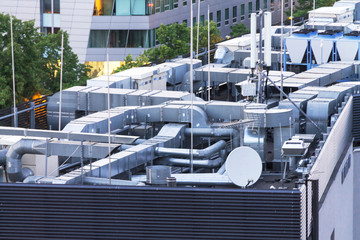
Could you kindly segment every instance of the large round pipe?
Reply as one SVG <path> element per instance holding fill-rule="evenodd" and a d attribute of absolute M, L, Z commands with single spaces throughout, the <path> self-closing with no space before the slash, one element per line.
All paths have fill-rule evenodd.
<path fill-rule="evenodd" d="M 226 143 L 224 140 L 220 140 L 214 144 L 202 150 L 195 149 L 194 148 L 192 153 L 194 158 L 208 158 L 213 154 L 217 152 L 219 152 L 226 147 Z M 155 154 L 158 156 L 167 156 L 180 157 L 189 158 L 191 153 L 190 149 L 172 148 L 157 147 L 155 150 Z"/>
<path fill-rule="evenodd" d="M 7 147 L 6 149 L 0 150 L 0 166 L 5 166 L 6 162 L 6 155 L 9 149 Z"/>
<path fill-rule="evenodd" d="M 232 139 L 232 143 L 233 149 L 240 146 L 240 132 L 237 130 L 233 128 L 194 128 L 193 131 L 194 136 L 211 137 L 228 137 Z M 185 129 L 185 135 L 190 135 L 190 129 Z"/>
<path fill-rule="evenodd" d="M 209 168 L 211 169 L 219 167 L 225 161 L 221 158 L 219 158 L 212 160 L 208 159 L 200 160 L 193 160 L 193 166 L 197 168 Z M 189 159 L 169 158 L 165 157 L 155 161 L 157 162 L 155 163 L 162 165 L 167 165 L 184 167 L 188 167 L 190 162 L 190 160 Z"/>
<path fill-rule="evenodd" d="M 22 168 L 22 164 L 21 159 L 23 155 L 28 153 L 31 154 L 43 154 L 40 149 L 38 149 L 40 145 L 45 145 L 44 141 L 33 139 L 21 139 L 21 140 L 12 145 L 9 149 L 6 155 L 6 161 L 7 171 L 8 177 L 11 182 L 23 181 L 27 177 L 33 175 L 32 171 L 28 168 Z"/>

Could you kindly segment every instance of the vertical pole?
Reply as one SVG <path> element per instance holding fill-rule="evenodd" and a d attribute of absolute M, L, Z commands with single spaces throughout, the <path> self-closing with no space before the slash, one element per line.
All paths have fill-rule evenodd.
<path fill-rule="evenodd" d="M 61 52 L 60 71 L 60 94 L 59 99 L 59 125 L 58 129 L 59 131 L 61 130 L 61 126 L 62 108 L 62 87 L 63 69 L 63 59 L 64 41 L 64 33 L 62 32 L 61 48 Z"/>
<path fill-rule="evenodd" d="M 13 96 L 14 120 L 14 127 L 17 127 L 18 125 L 17 116 L 16 99 L 16 94 L 15 77 L 15 71 L 14 54 L 14 48 L 13 31 L 13 23 L 12 16 L 10 13 L 10 21 L 11 39 L 11 43 L 12 61 L 12 66 L 13 84 Z"/>
<path fill-rule="evenodd" d="M 83 143 L 83 139 L 81 142 L 81 160 L 80 158 L 81 162 L 81 184 L 85 183 L 84 182 L 84 174 L 83 170 L 84 164 L 84 152 Z"/>
<path fill-rule="evenodd" d="M 315 240 L 319 240 L 319 180 L 315 179 L 317 180 L 311 180 L 312 184 L 312 216 L 313 222 L 312 235 L 312 239 Z"/>
<path fill-rule="evenodd" d="M 111 142 L 110 138 L 111 134 L 111 130 L 110 111 L 110 85 L 109 74 L 110 76 L 109 67 L 109 51 L 107 46 L 107 78 L 108 90 L 107 94 L 108 110 L 108 151 L 109 169 L 109 183 L 111 186 L 111 148 L 110 146 Z"/>
<path fill-rule="evenodd" d="M 190 84 L 191 104 L 191 134 L 190 139 L 191 137 L 190 150 L 190 173 L 193 173 L 193 7 L 192 5 L 194 4 L 191 4 L 190 17 L 191 30 L 190 37 Z"/>
<path fill-rule="evenodd" d="M 211 84 L 210 79 L 210 39 L 211 41 L 210 36 L 210 8 L 208 4 L 208 101 L 212 100 L 211 99 L 210 88 L 210 82 Z"/>
<path fill-rule="evenodd" d="M 291 19 L 291 24 L 290 35 L 292 35 L 293 21 L 293 0 L 289 0 L 291 1 L 291 17 L 290 15 Z"/>
<path fill-rule="evenodd" d="M 54 0 L 51 0 L 51 20 L 52 18 L 51 27 L 51 33 L 54 34 Z"/>
<path fill-rule="evenodd" d="M 35 129 L 35 104 L 34 102 L 30 102 L 30 108 L 31 106 L 30 115 L 30 127 L 31 129 Z"/>
<path fill-rule="evenodd" d="M 263 14 L 262 9 L 258 15 L 260 19 L 260 30 L 259 35 L 260 33 L 259 48 L 259 62 L 258 67 L 259 71 L 258 82 L 258 96 L 257 103 L 262 103 L 262 75 L 263 65 L 262 48 L 262 39 L 263 21 Z"/>
<path fill-rule="evenodd" d="M 283 18 L 284 4 L 284 0 L 281 0 L 281 54 L 285 54 L 283 52 L 284 45 L 283 47 L 283 33 L 284 35 L 283 28 Z M 280 65 L 281 71 L 281 89 L 282 91 L 283 89 L 283 71 L 284 65 L 287 62 L 283 61 L 283 57 L 281 57 L 281 61 Z M 280 92 L 280 102 L 283 98 L 283 95 L 281 90 Z"/>
<path fill-rule="evenodd" d="M 197 19 L 198 17 L 197 22 L 197 48 L 196 59 L 200 58 L 199 57 L 199 36 L 200 20 L 200 0 L 198 0 L 198 6 Z"/>
<path fill-rule="evenodd" d="M 47 177 L 48 163 L 48 146 L 49 140 L 47 137 L 46 142 L 45 157 L 45 177 Z"/>

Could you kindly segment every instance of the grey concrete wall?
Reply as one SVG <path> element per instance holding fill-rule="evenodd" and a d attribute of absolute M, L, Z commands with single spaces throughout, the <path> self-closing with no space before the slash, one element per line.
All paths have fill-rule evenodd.
<path fill-rule="evenodd" d="M 354 204 L 354 184 L 354 172 L 356 159 L 354 159 L 352 152 L 352 144 L 347 152 L 341 165 L 337 172 L 332 184 L 328 191 L 325 199 L 319 211 L 319 239 L 330 239 L 332 232 L 335 231 L 335 239 L 345 239 L 349 240 L 354 239 L 360 239 L 357 237 L 353 239 L 353 230 L 358 231 L 359 226 L 353 226 Z M 341 173 L 344 167 L 346 160 L 350 155 L 351 159 L 351 166 L 342 184 Z"/>
<path fill-rule="evenodd" d="M 69 37 L 70 45 L 78 56 L 81 63 L 85 63 L 86 54 L 88 43 L 94 5 L 94 0 L 61 0 L 60 6 L 61 20 L 61 28 L 69 33 Z"/>
<path fill-rule="evenodd" d="M 353 190 L 354 194 L 353 196 L 354 198 L 353 203 L 354 201 L 353 218 L 353 239 L 356 240 L 360 240 L 360 161 L 360 148 L 358 148 L 354 150 L 353 156 L 354 162 L 353 160 L 354 170 L 354 181 Z"/>
<path fill-rule="evenodd" d="M 0 12 L 5 13 L 10 13 L 20 19 L 24 21 L 31 20 L 35 20 L 35 25 L 36 27 L 40 27 L 40 1 L 38 0 L 0 0 Z"/>

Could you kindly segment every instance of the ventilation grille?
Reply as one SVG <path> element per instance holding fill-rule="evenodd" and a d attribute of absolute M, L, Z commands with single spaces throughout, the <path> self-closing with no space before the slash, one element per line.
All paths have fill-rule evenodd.
<path fill-rule="evenodd" d="M 15 184 L 0 184 L 0 239 L 102 239 L 169 239 L 173 240 L 180 239 L 263 239 L 300 239 L 301 233 L 301 197 L 299 191 L 275 190 L 264 191 L 260 190 L 209 189 L 187 188 L 115 187 L 93 186 L 45 185 Z"/>
<path fill-rule="evenodd" d="M 360 95 L 353 95 L 353 127 L 352 131 L 354 139 L 355 142 L 360 143 Z"/>

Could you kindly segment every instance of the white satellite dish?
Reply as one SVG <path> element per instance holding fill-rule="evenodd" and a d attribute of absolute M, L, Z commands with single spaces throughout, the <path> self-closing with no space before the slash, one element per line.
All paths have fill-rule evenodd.
<path fill-rule="evenodd" d="M 257 182 L 261 174 L 262 170 L 262 162 L 260 157 L 258 153 L 253 149 L 249 147 L 244 146 L 234 149 L 228 156 L 225 165 L 226 172 L 231 181 L 236 185 L 242 187 L 250 186 Z"/>

